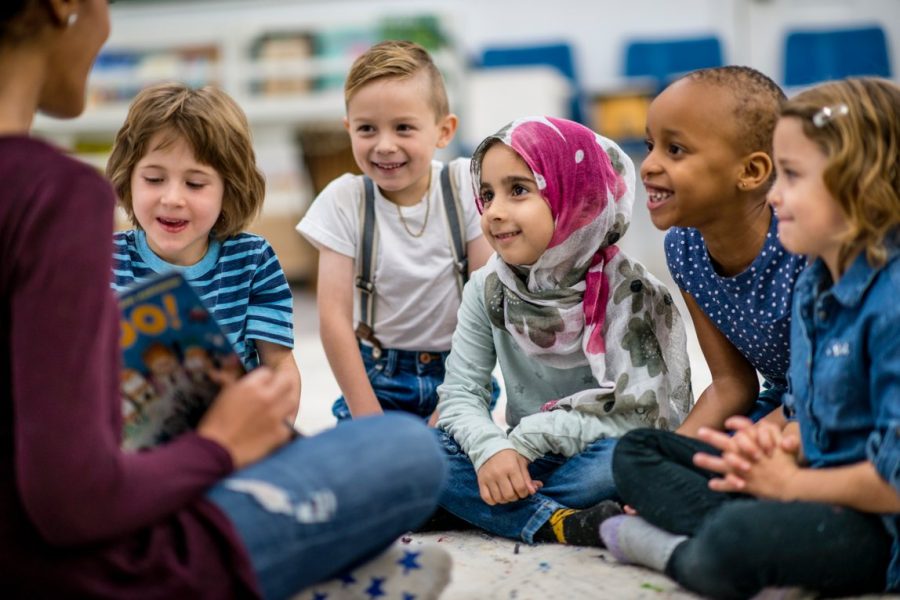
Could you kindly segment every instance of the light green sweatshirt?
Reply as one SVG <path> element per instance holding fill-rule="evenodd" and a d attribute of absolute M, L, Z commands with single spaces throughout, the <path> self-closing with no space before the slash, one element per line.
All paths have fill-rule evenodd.
<path fill-rule="evenodd" d="M 539 412 L 543 404 L 598 385 L 592 374 L 586 357 L 579 367 L 562 369 L 550 367 L 525 355 L 507 332 L 492 325 L 484 301 L 484 281 L 487 271 L 483 268 L 473 274 L 464 291 L 443 384 L 438 389 L 440 414 L 437 426 L 452 435 L 469 457 L 477 471 L 493 454 L 505 449 L 514 449 L 531 461 L 550 453 L 571 457 L 579 453 L 590 443 L 603 437 L 619 437 L 629 430 L 648 425 L 636 414 L 614 414 L 601 417 L 577 411 L 558 410 Z M 491 374 L 498 360 L 505 384 L 507 397 L 506 420 L 511 428 L 507 433 L 493 421 L 489 411 Z"/>

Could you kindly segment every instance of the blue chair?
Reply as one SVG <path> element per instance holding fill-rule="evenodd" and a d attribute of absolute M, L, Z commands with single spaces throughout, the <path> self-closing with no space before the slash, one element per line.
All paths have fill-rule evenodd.
<path fill-rule="evenodd" d="M 630 78 L 642 78 L 651 80 L 658 90 L 664 87 L 674 78 L 684 73 L 697 69 L 723 66 L 723 55 L 720 40 L 715 36 L 694 38 L 647 40 L 633 40 L 626 45 L 624 75 Z"/>
<path fill-rule="evenodd" d="M 789 32 L 785 41 L 784 68 L 784 85 L 789 86 L 805 86 L 823 81 L 854 76 L 879 76 L 891 78 L 891 71 L 886 37 L 883 30 L 878 26 L 860 28 L 822 31 L 797 31 Z"/>
<path fill-rule="evenodd" d="M 571 83 L 574 90 L 570 105 L 571 119 L 578 122 L 584 123 L 581 102 L 581 89 L 571 47 L 568 43 L 559 43 L 546 45 L 513 47 L 497 47 L 485 49 L 482 53 L 479 66 L 486 68 L 499 67 L 542 65 L 554 67 L 562 73 Z"/>

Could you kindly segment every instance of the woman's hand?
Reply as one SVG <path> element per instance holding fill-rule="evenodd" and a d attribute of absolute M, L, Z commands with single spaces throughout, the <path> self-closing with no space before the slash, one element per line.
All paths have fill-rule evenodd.
<path fill-rule="evenodd" d="M 528 471 L 529 460 L 511 448 L 495 453 L 482 465 L 477 474 L 481 498 L 489 505 L 503 504 L 523 499 L 537 492 L 543 484 L 538 481 L 532 480 Z"/>
<path fill-rule="evenodd" d="M 218 396 L 206 413 L 197 428 L 197 433 L 218 443 L 229 452 L 236 470 L 264 457 L 290 439 L 292 433 L 284 422 L 292 422 L 296 403 L 293 380 L 285 373 L 264 367 L 260 367 L 235 381 L 219 381 L 224 384 Z"/>

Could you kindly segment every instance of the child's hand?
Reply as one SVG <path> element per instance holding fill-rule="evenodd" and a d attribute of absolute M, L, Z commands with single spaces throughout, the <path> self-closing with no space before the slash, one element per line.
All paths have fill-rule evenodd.
<path fill-rule="evenodd" d="M 514 450 L 506 449 L 495 454 L 484 463 L 477 473 L 481 498 L 489 505 L 503 504 L 526 498 L 539 490 L 543 483 L 531 479 L 528 469 L 529 460 Z"/>
<path fill-rule="evenodd" d="M 786 440 L 777 426 L 763 421 L 756 424 L 741 421 L 732 423 L 740 429 L 732 436 L 703 427 L 698 433 L 700 438 L 722 451 L 721 457 L 699 452 L 694 457 L 694 462 L 697 466 L 718 473 L 723 476 L 709 480 L 709 487 L 715 491 L 745 493 L 760 497 L 787 500 L 787 488 L 789 480 L 799 468 L 798 445 Z"/>
<path fill-rule="evenodd" d="M 285 421 L 292 422 L 295 403 L 292 394 L 292 380 L 282 372 L 277 372 L 265 367 L 260 367 L 238 380 L 225 385 L 198 425 L 197 433 L 218 443 L 230 452 L 235 468 L 240 468 L 265 456 L 288 440 L 292 431 L 285 425 Z"/>

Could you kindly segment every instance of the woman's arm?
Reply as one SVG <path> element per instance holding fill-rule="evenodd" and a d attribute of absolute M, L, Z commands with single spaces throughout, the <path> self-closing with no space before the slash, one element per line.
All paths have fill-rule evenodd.
<path fill-rule="evenodd" d="M 317 301 L 320 319 L 320 333 L 324 349 L 329 363 L 353 417 L 383 413 L 367 375 L 353 327 L 353 302 L 356 291 L 353 283 L 355 274 L 354 259 L 324 247 L 320 248 L 317 288 Z"/>
<path fill-rule="evenodd" d="M 15 469 L 20 500 L 33 525 L 51 545 L 70 545 L 97 543 L 136 531 L 157 522 L 199 500 L 206 489 L 234 469 L 229 450 L 191 431 L 167 444 L 137 453 L 123 453 L 120 448 L 122 429 L 122 404 L 120 392 L 119 308 L 110 287 L 113 196 L 108 184 L 86 166 L 74 174 L 57 171 L 57 176 L 37 183 L 26 221 L 21 224 L 19 235 L 28 245 L 4 260 L 15 260 L 15 274 L 8 302 L 11 322 L 9 387 L 12 403 Z M 275 436 L 274 445 L 287 438 L 286 427 L 276 423 L 269 431 L 258 434 Z M 256 436 L 252 453 L 264 453 L 260 446 L 270 443 Z M 243 402 L 255 411 L 257 398 L 253 396 Z"/>
<path fill-rule="evenodd" d="M 699 343 L 712 375 L 712 382 L 700 395 L 695 405 L 676 433 L 696 438 L 699 427 L 722 428 L 726 419 L 733 415 L 746 413 L 752 406 L 758 394 L 759 388 L 758 378 L 755 369 L 700 308 L 689 293 L 681 291 L 687 306 L 696 331 Z"/>

